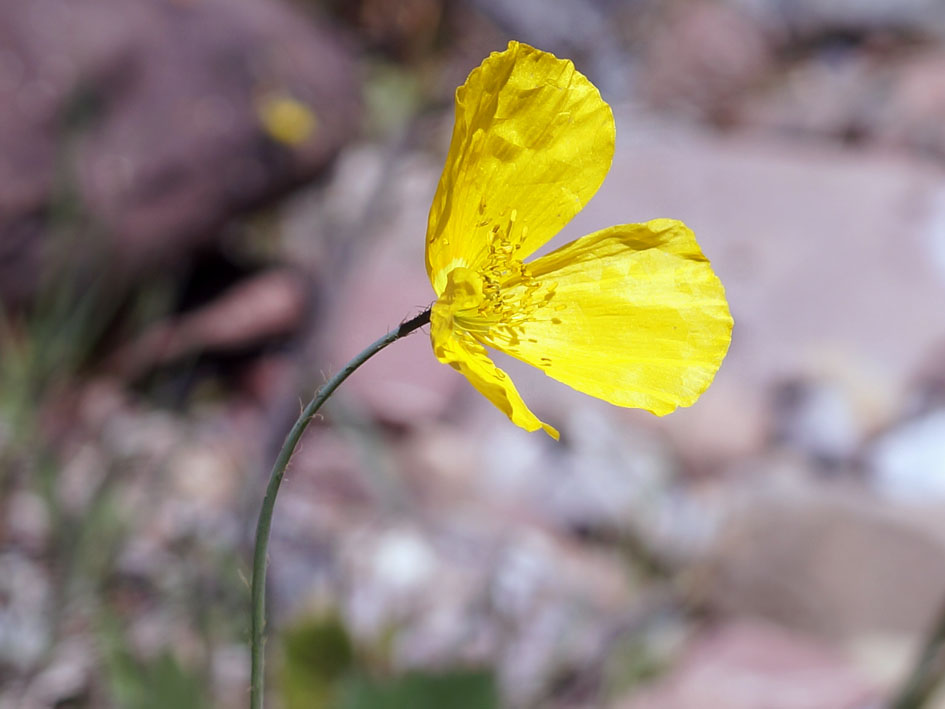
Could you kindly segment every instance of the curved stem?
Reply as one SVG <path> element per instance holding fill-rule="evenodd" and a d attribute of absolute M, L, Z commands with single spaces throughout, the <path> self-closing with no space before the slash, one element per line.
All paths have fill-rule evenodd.
<path fill-rule="evenodd" d="M 428 323 L 430 319 L 430 308 L 404 323 L 370 345 L 355 357 L 317 391 L 314 397 L 305 407 L 286 438 L 272 469 L 258 518 L 253 559 L 251 598 L 252 607 L 251 626 L 251 709 L 262 709 L 264 698 L 264 641 L 267 552 L 275 500 L 287 466 L 304 431 L 317 411 L 343 381 L 367 360 L 390 344 Z"/>

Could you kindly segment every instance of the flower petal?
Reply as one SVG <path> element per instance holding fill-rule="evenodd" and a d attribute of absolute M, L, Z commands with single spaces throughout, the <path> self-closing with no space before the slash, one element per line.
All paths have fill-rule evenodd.
<path fill-rule="evenodd" d="M 514 335 L 492 335 L 484 342 L 542 369 L 549 376 L 576 389 L 621 406 L 644 408 L 660 416 L 693 403 L 711 382 L 728 349 L 733 324 L 723 287 L 686 225 L 674 220 L 655 220 L 647 223 L 616 226 L 585 236 L 527 265 L 532 276 L 553 293 L 547 304 L 534 310 Z M 527 299 L 523 285 L 512 285 L 504 290 Z"/>
<path fill-rule="evenodd" d="M 554 236 L 592 198 L 609 170 L 614 152 L 615 128 L 612 112 L 588 79 L 576 71 L 572 62 L 513 41 L 504 52 L 491 54 L 456 91 L 455 125 L 445 167 L 429 214 L 425 265 L 438 296 L 442 291 L 448 270 L 458 265 L 476 269 L 487 257 L 491 234 L 508 245 L 509 258 L 525 258 Z"/>
<path fill-rule="evenodd" d="M 557 441 L 559 437 L 558 431 L 535 416 L 523 401 L 508 374 L 494 364 L 489 357 L 484 347 L 470 337 L 458 336 L 452 329 L 448 314 L 444 315 L 435 305 L 431 317 L 431 338 L 435 354 L 440 361 L 449 365 L 463 374 L 478 391 L 509 417 L 512 422 L 528 431 L 544 430 Z"/>

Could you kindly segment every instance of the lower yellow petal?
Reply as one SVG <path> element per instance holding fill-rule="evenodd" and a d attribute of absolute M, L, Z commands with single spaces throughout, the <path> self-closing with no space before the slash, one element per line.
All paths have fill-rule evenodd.
<path fill-rule="evenodd" d="M 558 431 L 535 416 L 523 401 L 508 374 L 494 364 L 489 357 L 484 347 L 467 334 L 454 330 L 451 317 L 438 302 L 431 313 L 431 337 L 435 354 L 440 361 L 449 365 L 463 374 L 478 391 L 509 417 L 512 422 L 528 431 L 544 430 L 555 439 L 559 438 Z"/>
<path fill-rule="evenodd" d="M 549 376 L 583 392 L 621 406 L 643 408 L 662 416 L 678 407 L 691 405 L 711 383 L 729 347 L 733 323 L 722 285 L 699 248 L 691 231 L 678 220 L 655 220 L 647 223 L 616 226 L 590 234 L 528 264 L 531 276 L 552 294 L 511 333 L 493 332 L 482 341 L 541 369 Z M 529 296 L 524 285 L 512 285 L 502 290 L 528 303 Z"/>

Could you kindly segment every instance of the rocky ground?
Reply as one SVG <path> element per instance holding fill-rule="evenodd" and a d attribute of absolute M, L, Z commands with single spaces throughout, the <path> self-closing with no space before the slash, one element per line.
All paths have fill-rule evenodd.
<path fill-rule="evenodd" d="M 450 93 L 470 68 L 512 36 L 574 59 L 614 105 L 619 139 L 613 169 L 598 195 L 559 238 L 561 242 L 611 224 L 670 215 L 691 225 L 726 286 L 736 324 L 732 349 L 713 386 L 695 407 L 660 419 L 593 401 L 511 361 L 507 366 L 538 414 L 562 430 L 562 443 L 520 431 L 433 356 L 424 332 L 393 345 L 348 381 L 305 439 L 282 489 L 270 550 L 272 702 L 287 706 L 422 706 L 427 696 L 398 705 L 389 684 L 411 674 L 476 670 L 485 694 L 470 705 L 522 707 L 828 709 L 884 706 L 904 678 L 945 597 L 945 14 L 935 2 L 524 2 L 411 0 L 398 15 L 386 3 L 180 2 L 34 2 L 0 7 L 0 90 L 14 108 L 0 117 L 0 290 L 7 304 L 0 339 L 0 707 L 243 706 L 248 680 L 248 558 L 267 468 L 307 393 L 372 339 L 431 303 L 421 238 L 451 128 Z M 270 132 L 261 106 L 272 97 L 301 102 L 314 117 L 312 134 L 296 144 Z"/>

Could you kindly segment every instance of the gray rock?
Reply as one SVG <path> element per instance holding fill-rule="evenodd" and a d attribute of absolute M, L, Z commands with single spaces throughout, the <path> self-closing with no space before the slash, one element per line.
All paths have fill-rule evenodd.
<path fill-rule="evenodd" d="M 730 120 L 735 99 L 765 80 L 773 68 L 773 34 L 750 14 L 721 3 L 696 3 L 679 6 L 669 12 L 644 39 L 643 66 L 640 83 L 643 95 L 654 105 L 721 122 Z"/>
<path fill-rule="evenodd" d="M 612 0 L 520 0 L 516 2 L 505 2 L 501 0 L 472 0 L 471 4 L 487 16 L 512 37 L 573 60 L 580 71 L 590 77 L 608 99 L 622 98 L 626 96 L 628 85 L 627 76 L 628 58 L 619 40 L 619 24 L 615 22 L 619 5 Z M 623 2 L 624 10 L 630 12 L 625 6 L 643 3 Z"/>
<path fill-rule="evenodd" d="M 864 436 L 857 416 L 856 403 L 848 393 L 834 381 L 789 381 L 778 387 L 774 399 L 775 416 L 774 437 L 777 442 L 800 452 L 828 467 L 834 467 L 851 461 L 858 451 Z"/>
<path fill-rule="evenodd" d="M 936 0 L 833 0 L 829 3 L 818 0 L 732 0 L 732 4 L 740 5 L 758 13 L 769 21 L 786 27 L 794 32 L 807 35 L 826 35 L 845 32 L 862 33 L 882 31 L 895 31 L 926 36 L 930 34 L 941 37 L 945 32 L 945 8 Z"/>
<path fill-rule="evenodd" d="M 912 420 L 903 423 L 889 431 L 877 440 L 868 453 L 868 467 L 872 486 L 882 495 L 892 501 L 924 505 L 945 503 L 945 409 L 938 409 Z"/>
<path fill-rule="evenodd" d="M 5 665 L 18 670 L 27 669 L 40 658 L 50 640 L 50 621 L 48 606 L 52 593 L 51 582 L 41 566 L 16 552 L 8 552 L 0 556 L 0 596 L 5 600 L 0 609 L 0 668 Z"/>

